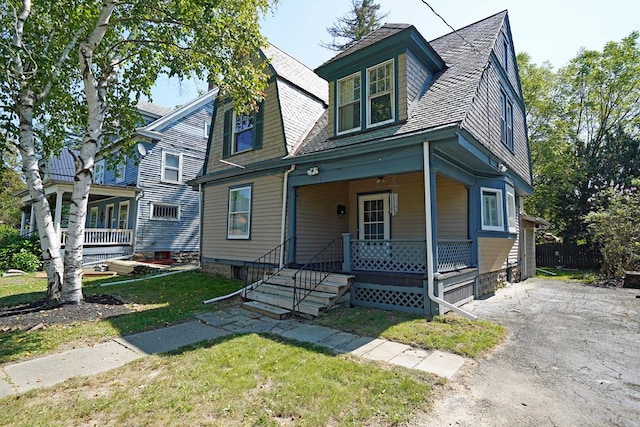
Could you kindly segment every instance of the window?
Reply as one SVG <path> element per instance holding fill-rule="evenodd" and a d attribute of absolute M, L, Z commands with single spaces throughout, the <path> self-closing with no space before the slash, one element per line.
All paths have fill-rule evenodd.
<path fill-rule="evenodd" d="M 252 186 L 246 186 L 244 187 L 230 189 L 229 194 L 228 225 L 228 239 L 249 239 L 250 224 L 251 216 L 251 198 Z"/>
<path fill-rule="evenodd" d="M 99 207 L 95 206 L 90 208 L 89 221 L 88 229 L 89 228 L 97 228 L 98 222 L 98 208 Z"/>
<path fill-rule="evenodd" d="M 393 60 L 377 66 L 367 69 L 368 102 L 367 113 L 367 125 L 377 125 L 387 123 L 394 120 L 394 89 Z"/>
<path fill-rule="evenodd" d="M 508 71 L 509 67 L 509 45 L 505 35 L 503 35 L 503 67 L 505 71 Z"/>
<path fill-rule="evenodd" d="M 123 155 L 123 157 L 119 163 L 117 164 L 115 172 L 115 179 L 116 183 L 120 183 L 124 182 L 125 178 L 126 170 L 127 157 Z"/>
<path fill-rule="evenodd" d="M 129 213 L 129 203 L 127 200 L 126 202 L 122 202 L 119 204 L 118 219 L 118 224 L 117 228 L 122 229 L 127 229 L 128 227 Z"/>
<path fill-rule="evenodd" d="M 171 183 L 180 183 L 182 176 L 182 154 L 174 154 L 167 152 L 163 152 L 161 177 L 161 181 Z"/>
<path fill-rule="evenodd" d="M 150 203 L 150 219 L 158 220 L 179 221 L 180 217 L 180 206 L 175 204 Z"/>
<path fill-rule="evenodd" d="M 361 79 L 360 74 L 356 74 L 338 81 L 338 104 L 338 134 L 351 131 L 360 128 L 361 106 L 360 100 L 361 96 Z"/>
<path fill-rule="evenodd" d="M 484 230 L 497 231 L 504 231 L 502 207 L 502 191 L 497 189 L 481 188 L 481 199 L 482 207 L 481 211 L 482 229 Z"/>
<path fill-rule="evenodd" d="M 507 189 L 506 195 L 507 193 L 506 203 L 508 224 L 509 232 L 513 233 L 517 233 L 517 222 L 516 209 L 515 196 L 513 190 Z"/>
<path fill-rule="evenodd" d="M 103 184 L 104 180 L 104 174 L 105 164 L 104 160 L 100 160 L 96 162 L 95 161 L 94 168 L 93 183 L 96 184 Z"/>
<path fill-rule="evenodd" d="M 253 130 L 254 124 L 253 115 L 235 115 L 234 118 L 233 139 L 232 150 L 232 154 L 253 149 Z"/>
<path fill-rule="evenodd" d="M 514 146 L 513 135 L 513 104 L 502 89 L 500 92 L 500 123 L 501 131 L 500 129 L 501 140 L 503 144 L 513 151 Z"/>

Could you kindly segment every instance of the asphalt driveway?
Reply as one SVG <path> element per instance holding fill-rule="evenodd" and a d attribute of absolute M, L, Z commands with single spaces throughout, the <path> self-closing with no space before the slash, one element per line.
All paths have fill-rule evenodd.
<path fill-rule="evenodd" d="M 450 382 L 430 413 L 416 420 L 416 425 L 495 426 L 640 426 L 640 305 L 639 290 L 594 287 L 575 283 L 535 279 L 530 279 L 500 290 L 492 297 L 467 304 L 465 308 L 481 317 L 498 322 L 509 329 L 509 339 L 488 358 L 469 365 Z"/>

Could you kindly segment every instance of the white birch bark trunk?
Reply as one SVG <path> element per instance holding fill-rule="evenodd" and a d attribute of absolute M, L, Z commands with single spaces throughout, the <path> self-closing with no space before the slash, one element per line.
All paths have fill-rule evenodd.
<path fill-rule="evenodd" d="M 65 252 L 64 266 L 65 270 L 61 299 L 63 303 L 79 304 L 83 298 L 82 291 L 82 266 L 84 235 L 88 200 L 93 174 L 95 158 L 104 121 L 107 102 L 107 88 L 113 71 L 104 73 L 98 80 L 93 72 L 93 52 L 101 42 L 109 26 L 109 20 L 118 2 L 106 1 L 103 5 L 100 15 L 92 32 L 89 36 L 79 47 L 79 63 L 83 80 L 88 112 L 86 127 L 82 147 L 75 159 L 75 172 L 69 219 L 69 224 Z"/>

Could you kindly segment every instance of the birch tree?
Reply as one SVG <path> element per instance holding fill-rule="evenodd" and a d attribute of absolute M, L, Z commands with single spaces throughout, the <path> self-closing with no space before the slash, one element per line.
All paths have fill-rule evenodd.
<path fill-rule="evenodd" d="M 32 9 L 30 0 L 12 0 L 0 8 L 5 29 L 2 33 L 3 55 L 12 61 L 13 67 L 4 67 L 9 78 L 2 82 L 3 124 L 16 135 L 29 191 L 37 206 L 37 223 L 48 268 L 49 284 L 48 299 L 67 303 L 78 303 L 82 300 L 81 282 L 82 248 L 88 199 L 96 154 L 101 147 L 107 155 L 111 143 L 127 144 L 140 122 L 136 105 L 141 96 L 148 96 L 160 72 L 181 78 L 194 76 L 207 79 L 220 87 L 220 94 L 248 110 L 256 108 L 263 95 L 267 77 L 252 61 L 252 54 L 266 42 L 259 33 L 258 19 L 270 6 L 270 0 L 179 0 L 101 1 L 42 2 Z M 64 261 L 62 266 L 59 247 L 37 165 L 38 157 L 58 152 L 69 132 L 82 136 L 74 154 L 75 172 Z M 51 53 L 47 48 L 50 32 L 60 33 L 55 62 L 51 62 Z M 38 72 L 25 71 L 25 62 L 36 70 L 44 68 L 47 78 L 36 79 Z M 56 132 L 39 138 L 38 132 L 45 134 L 49 127 Z"/>

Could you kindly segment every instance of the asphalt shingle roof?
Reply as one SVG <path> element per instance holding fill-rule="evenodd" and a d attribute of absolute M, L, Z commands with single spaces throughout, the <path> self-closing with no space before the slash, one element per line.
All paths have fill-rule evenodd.
<path fill-rule="evenodd" d="M 473 100 L 483 73 L 488 63 L 490 54 L 506 16 L 506 10 L 451 33 L 428 42 L 447 64 L 447 68 L 435 76 L 432 83 L 422 95 L 405 123 L 343 137 L 328 139 L 328 130 L 311 132 L 298 151 L 299 156 L 378 139 L 441 127 L 450 124 L 462 122 Z M 394 23 L 392 28 L 382 27 L 361 41 L 369 44 L 399 32 L 401 27 Z M 358 50 L 364 47 L 360 42 L 350 48 Z M 330 61 L 339 59 L 339 54 Z"/>

